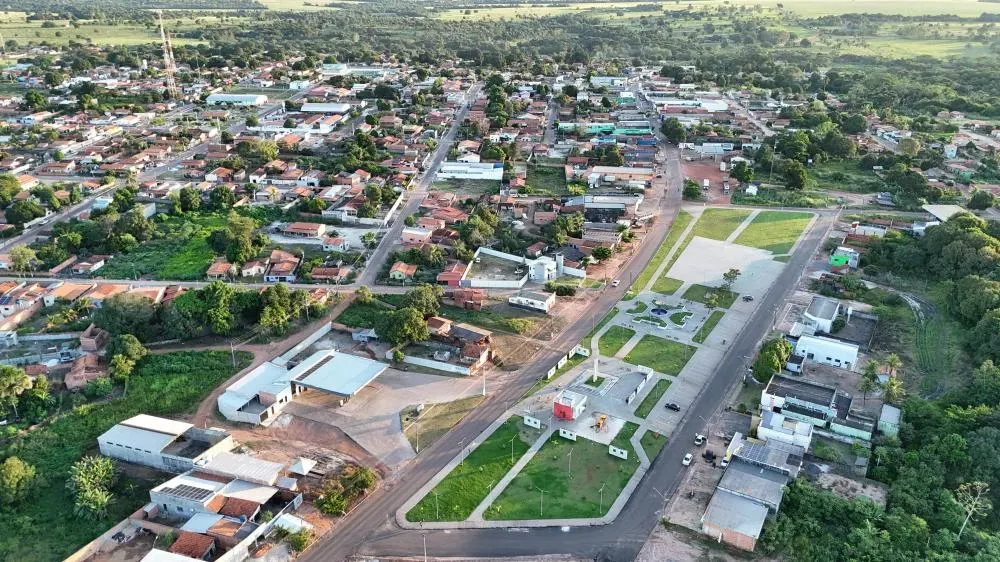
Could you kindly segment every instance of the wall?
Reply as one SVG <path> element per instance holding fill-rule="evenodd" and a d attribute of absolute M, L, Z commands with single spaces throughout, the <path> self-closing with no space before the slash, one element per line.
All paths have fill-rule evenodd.
<path fill-rule="evenodd" d="M 757 540 L 752 537 L 733 531 L 720 529 L 709 524 L 703 523 L 703 532 L 719 542 L 728 544 L 740 549 L 753 552 Z"/>
<path fill-rule="evenodd" d="M 447 372 L 465 375 L 469 375 L 471 372 L 469 368 L 464 366 L 423 358 L 416 357 L 405 355 L 403 362 L 442 371 Z"/>
<path fill-rule="evenodd" d="M 315 332 L 311 334 L 298 344 L 290 349 L 280 356 L 271 361 L 276 365 L 283 366 L 290 360 L 331 331 L 332 327 L 332 323 L 326 323 Z"/>
<path fill-rule="evenodd" d="M 130 520 L 126 518 L 89 543 L 66 558 L 63 562 L 83 562 L 100 552 L 104 551 L 103 546 L 108 543 L 107 552 L 118 546 L 117 542 L 111 541 L 111 536 L 123 530 L 131 524 Z"/>
<path fill-rule="evenodd" d="M 806 435 L 797 433 L 789 434 L 773 430 L 760 424 L 757 429 L 757 434 L 758 438 L 768 441 L 772 440 L 801 446 L 808 449 L 811 441 L 811 435 Z"/>
<path fill-rule="evenodd" d="M 852 437 L 869 441 L 872 439 L 872 431 L 868 430 L 868 431 L 836 423 L 835 421 L 831 421 L 830 426 L 832 432 L 849 437 Z"/>

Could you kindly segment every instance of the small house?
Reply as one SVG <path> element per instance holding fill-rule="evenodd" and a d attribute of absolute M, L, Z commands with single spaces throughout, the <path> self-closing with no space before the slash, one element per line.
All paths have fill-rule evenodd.
<path fill-rule="evenodd" d="M 553 416 L 558 419 L 567 421 L 571 421 L 577 419 L 582 414 L 586 407 L 587 399 L 585 395 L 568 390 L 564 390 L 555 397 L 553 404 Z"/>
<path fill-rule="evenodd" d="M 547 293 L 531 291 L 521 291 L 511 295 L 508 299 L 508 303 L 516 307 L 523 308 L 547 314 L 555 303 L 557 296 L 553 293 Z"/>
<path fill-rule="evenodd" d="M 323 241 L 323 250 L 329 252 L 341 252 L 341 253 L 349 251 L 350 245 L 346 239 L 342 237 L 326 237 Z"/>
<path fill-rule="evenodd" d="M 389 278 L 394 281 L 398 281 L 403 282 L 412 281 L 417 269 L 417 265 L 413 264 L 408 264 L 401 261 L 396 261 L 391 267 L 389 273 Z"/>
<path fill-rule="evenodd" d="M 233 276 L 236 271 L 236 266 L 221 258 L 210 265 L 206 273 L 206 278 L 209 280 L 224 280 Z"/>

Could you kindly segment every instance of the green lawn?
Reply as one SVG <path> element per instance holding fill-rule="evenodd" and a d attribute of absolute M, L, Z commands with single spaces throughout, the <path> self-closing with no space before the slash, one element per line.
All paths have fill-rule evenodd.
<path fill-rule="evenodd" d="M 635 411 L 635 415 L 641 418 L 645 419 L 652 410 L 671 384 L 669 380 L 663 379 L 659 379 L 647 395 L 641 402 Z"/>
<path fill-rule="evenodd" d="M 736 209 L 724 209 L 706 208 L 692 230 L 692 235 L 717 240 L 726 240 L 752 212 L 748 210 Z"/>
<path fill-rule="evenodd" d="M 670 228 L 664 240 L 651 260 L 635 280 L 630 288 L 630 292 L 637 293 L 643 289 L 648 283 L 673 246 L 676 244 L 684 230 L 687 228 L 693 218 L 692 215 L 682 210 L 678 214 Z"/>
<path fill-rule="evenodd" d="M 527 450 L 540 433 L 523 425 L 521 416 L 514 416 L 505 422 L 483 442 L 465 457 L 464 463 L 457 466 L 407 513 L 406 518 L 410 522 L 431 521 L 461 521 L 466 519 L 490 491 L 490 485 L 498 482 Z M 513 441 L 513 458 L 510 452 Z"/>
<path fill-rule="evenodd" d="M 691 312 L 682 310 L 674 313 L 669 316 L 670 320 L 675 324 L 682 327 L 685 323 L 687 318 L 694 314 Z"/>
<path fill-rule="evenodd" d="M 640 443 L 648 459 L 652 462 L 667 443 L 667 439 L 664 435 L 652 430 L 647 430 L 640 439 Z"/>
<path fill-rule="evenodd" d="M 764 249 L 776 254 L 788 254 L 813 217 L 812 213 L 800 212 L 762 211 L 753 220 L 740 234 L 736 239 L 735 243 L 746 246 Z"/>
<path fill-rule="evenodd" d="M 617 325 L 613 325 L 599 338 L 599 349 L 602 356 L 608 357 L 612 357 L 637 333 L 631 329 Z"/>
<path fill-rule="evenodd" d="M 718 295 L 717 306 L 728 309 L 736 301 L 737 293 L 719 288 L 714 288 L 696 284 L 689 287 L 684 293 L 683 298 L 687 300 L 694 301 L 706 304 L 710 296 L 714 294 Z"/>
<path fill-rule="evenodd" d="M 589 376 L 584 380 L 584 384 L 593 388 L 599 388 L 603 382 L 605 378 L 600 376 L 596 377 L 596 381 L 593 376 Z"/>
<path fill-rule="evenodd" d="M 719 310 L 714 310 L 709 316 L 693 337 L 692 340 L 697 343 L 703 343 L 721 320 L 724 316 L 726 312 Z"/>
<path fill-rule="evenodd" d="M 438 439 L 449 431 L 480 404 L 485 400 L 484 396 L 478 395 L 445 403 L 433 404 L 428 405 L 418 417 L 414 417 L 416 408 L 412 407 L 400 413 L 401 425 L 406 428 L 404 434 L 415 449 L 421 450 L 430 446 Z"/>
<path fill-rule="evenodd" d="M 662 276 L 656 280 L 651 289 L 655 292 L 666 295 L 672 295 L 682 286 L 684 282 L 680 280 L 664 276 Z"/>
<path fill-rule="evenodd" d="M 625 358 L 625 361 L 634 365 L 642 365 L 653 369 L 658 372 L 673 376 L 678 375 L 696 351 L 694 347 L 651 335 L 645 335 Z"/>
<path fill-rule="evenodd" d="M 667 323 L 663 321 L 663 320 L 656 316 L 650 315 L 645 315 L 634 318 L 635 320 L 648 322 L 661 327 L 665 327 Z"/>
<path fill-rule="evenodd" d="M 543 314 L 515 309 L 514 316 L 509 316 L 498 312 L 489 307 L 485 307 L 479 311 L 468 310 L 463 308 L 449 305 L 443 305 L 440 310 L 439 315 L 453 321 L 473 324 L 492 331 L 503 331 L 521 334 L 533 331 L 536 320 L 544 318 Z"/>
<path fill-rule="evenodd" d="M 96 438 L 115 424 L 141 413 L 169 417 L 190 412 L 214 388 L 251 362 L 253 354 L 237 351 L 235 368 L 229 351 L 203 351 L 170 353 L 150 355 L 140 361 L 129 380 L 127 393 L 124 397 L 101 403 L 90 403 L 75 408 L 49 423 L 3 443 L 0 457 L 15 455 L 35 467 L 45 481 L 31 500 L 7 509 L 1 518 L 3 531 L 0 535 L 0 560 L 32 562 L 63 559 L 148 502 L 148 490 L 166 480 L 164 475 L 152 481 L 122 477 L 113 491 L 115 498 L 107 518 L 99 520 L 80 519 L 73 515 L 73 500 L 65 485 L 71 465 L 86 454 L 97 454 Z"/>
<path fill-rule="evenodd" d="M 380 316 L 390 309 L 378 299 L 374 299 L 371 303 L 363 304 L 355 300 L 334 320 L 351 328 L 373 328 Z"/>
<path fill-rule="evenodd" d="M 636 301 L 631 308 L 626 311 L 629 314 L 638 314 L 644 312 L 648 309 L 648 305 L 642 301 Z"/>
<path fill-rule="evenodd" d="M 553 435 L 483 514 L 489 520 L 555 519 L 568 518 L 592 518 L 604 515 L 630 479 L 639 465 L 638 457 L 633 453 L 627 461 L 609 455 L 608 447 L 583 438 L 572 441 Z M 570 473 L 570 459 L 572 459 L 572 472 Z M 600 491 L 603 486 L 603 500 Z"/>
<path fill-rule="evenodd" d="M 597 333 L 613 318 L 618 314 L 619 310 L 617 307 L 613 307 L 601 320 L 601 321 L 594 326 L 581 343 L 585 347 L 589 347 L 591 338 Z"/>
<path fill-rule="evenodd" d="M 817 188 L 838 191 L 865 193 L 874 193 L 885 189 L 885 183 L 871 171 L 860 170 L 857 160 L 845 160 L 843 161 L 831 161 L 820 164 L 810 169 L 810 173 L 816 180 Z"/>
<path fill-rule="evenodd" d="M 639 428 L 638 424 L 631 422 L 626 422 L 612 441 L 611 444 L 619 448 L 627 450 L 631 452 L 632 448 L 630 442 L 631 438 Z"/>

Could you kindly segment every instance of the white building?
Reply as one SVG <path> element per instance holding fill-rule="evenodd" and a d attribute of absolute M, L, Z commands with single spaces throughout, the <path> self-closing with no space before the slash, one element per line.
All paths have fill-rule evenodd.
<path fill-rule="evenodd" d="M 503 177 L 503 163 L 474 163 L 452 162 L 443 162 L 437 174 L 438 178 L 443 179 L 469 179 L 501 181 Z"/>
<path fill-rule="evenodd" d="M 808 450 L 810 446 L 813 428 L 812 424 L 789 418 L 780 413 L 765 410 L 762 414 L 762 419 L 757 431 L 758 438 L 769 442 L 778 441 L 800 446 Z"/>
<path fill-rule="evenodd" d="M 307 102 L 302 105 L 300 111 L 306 113 L 342 114 L 348 113 L 351 109 L 351 105 L 346 103 L 323 103 Z"/>
<path fill-rule="evenodd" d="M 232 438 L 227 432 L 221 430 L 197 428 L 192 424 L 141 414 L 115 425 L 98 438 L 100 452 L 105 456 L 170 472 L 183 472 L 206 463 L 218 455 L 230 451 L 234 446 Z"/>
<path fill-rule="evenodd" d="M 813 325 L 817 331 L 831 334 L 833 330 L 832 326 L 839 313 L 840 307 L 838 300 L 816 295 L 812 300 L 804 315 L 807 324 Z"/>
<path fill-rule="evenodd" d="M 232 94 L 219 93 L 209 95 L 206 99 L 207 105 L 218 105 L 225 104 L 239 106 L 261 106 L 267 103 L 268 99 L 267 95 L 257 94 Z"/>
<path fill-rule="evenodd" d="M 531 291 L 520 291 L 507 298 L 510 305 L 545 313 L 547 314 L 555 303 L 557 296 L 553 293 L 547 293 Z"/>
<path fill-rule="evenodd" d="M 958 147 L 954 144 L 946 144 L 943 151 L 945 158 L 949 159 L 956 158 L 957 154 L 957 149 Z"/>
<path fill-rule="evenodd" d="M 298 91 L 307 89 L 310 85 L 310 80 L 294 80 L 289 82 L 289 89 Z"/>
<path fill-rule="evenodd" d="M 615 87 L 624 85 L 626 82 L 626 78 L 621 76 L 594 76 L 590 78 L 590 84 L 595 87 Z"/>
<path fill-rule="evenodd" d="M 831 338 L 818 336 L 804 336 L 799 337 L 794 350 L 795 354 L 816 362 L 851 370 L 856 366 L 859 347 L 856 345 Z"/>

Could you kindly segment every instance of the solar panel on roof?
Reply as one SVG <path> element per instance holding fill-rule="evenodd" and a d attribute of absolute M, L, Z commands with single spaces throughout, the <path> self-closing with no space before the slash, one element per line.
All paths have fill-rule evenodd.
<path fill-rule="evenodd" d="M 213 492 L 210 490 L 184 484 L 182 484 L 164 491 L 172 495 L 177 497 L 199 501 L 203 500 L 211 496 Z"/>

